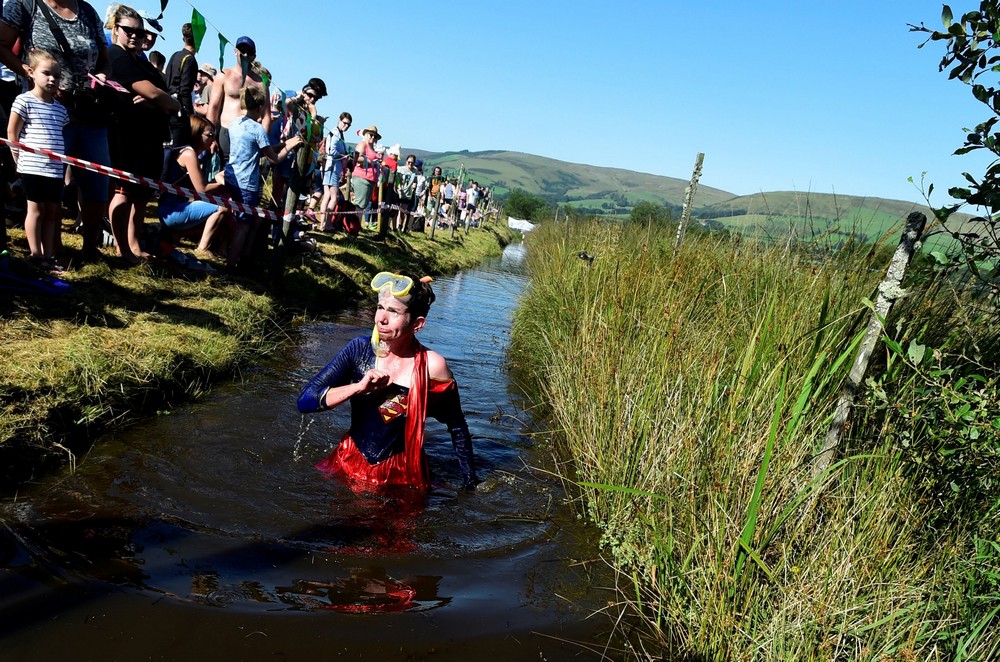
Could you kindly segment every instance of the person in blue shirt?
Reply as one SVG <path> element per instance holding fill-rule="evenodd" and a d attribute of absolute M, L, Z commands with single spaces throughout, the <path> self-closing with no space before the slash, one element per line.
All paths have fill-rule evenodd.
<path fill-rule="evenodd" d="M 225 185 L 234 200 L 252 207 L 258 206 L 260 195 L 260 176 L 259 161 L 261 154 L 274 164 L 278 164 L 302 144 L 302 137 L 296 136 L 272 146 L 264 129 L 259 121 L 266 109 L 266 95 L 260 87 L 245 87 L 241 92 L 241 114 L 229 127 L 230 153 L 225 169 Z M 260 217 L 253 213 L 234 213 L 236 224 L 230 243 L 227 266 L 234 268 L 238 265 L 245 246 L 252 245 L 252 237 L 260 223 Z"/>

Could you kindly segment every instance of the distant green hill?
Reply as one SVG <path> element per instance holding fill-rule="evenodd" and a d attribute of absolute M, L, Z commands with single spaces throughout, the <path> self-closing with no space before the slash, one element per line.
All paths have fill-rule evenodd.
<path fill-rule="evenodd" d="M 510 151 L 456 152 L 435 153 L 411 150 L 425 161 L 425 173 L 435 166 L 441 166 L 445 172 L 457 175 L 463 168 L 469 177 L 490 186 L 501 195 L 515 188 L 540 196 L 554 204 L 569 205 L 586 214 L 626 217 L 637 202 L 646 201 L 658 203 L 678 214 L 683 202 L 688 179 L 659 176 L 620 169 L 571 163 L 536 155 Z M 897 232 L 909 212 L 920 210 L 933 219 L 930 209 L 913 202 L 859 196 L 779 191 L 742 196 L 699 184 L 692 209 L 693 216 L 703 224 L 749 234 L 785 236 L 791 228 L 804 235 L 825 234 L 852 235 L 869 240 Z M 970 217 L 961 213 L 958 220 L 965 221 Z"/>
<path fill-rule="evenodd" d="M 470 177 L 493 188 L 500 196 L 515 188 L 538 195 L 552 203 L 573 206 L 584 213 L 627 216 L 633 206 L 640 201 L 656 202 L 666 207 L 680 209 L 688 180 L 654 175 L 626 170 L 571 163 L 525 153 L 504 151 L 430 153 L 414 151 L 425 163 L 424 171 L 429 173 L 428 166 L 440 166 L 446 171 L 457 173 L 463 167 Z M 734 198 L 734 194 L 709 187 L 699 186 L 697 203 L 701 205 L 710 205 Z"/>
<path fill-rule="evenodd" d="M 695 215 L 704 223 L 748 234 L 783 237 L 793 231 L 802 236 L 813 236 L 823 234 L 845 238 L 851 237 L 868 242 L 887 236 L 898 238 L 905 218 L 914 211 L 921 211 L 933 222 L 934 215 L 927 206 L 912 202 L 872 197 L 779 191 L 736 197 L 721 203 L 695 207 Z M 970 231 L 970 215 L 959 213 L 953 219 L 955 230 Z"/>

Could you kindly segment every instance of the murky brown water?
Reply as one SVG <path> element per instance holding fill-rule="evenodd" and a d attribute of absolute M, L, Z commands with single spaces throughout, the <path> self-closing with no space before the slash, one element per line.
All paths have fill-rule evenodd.
<path fill-rule="evenodd" d="M 427 447 L 436 484 L 427 500 L 410 504 L 357 497 L 342 484 L 326 479 L 312 466 L 333 448 L 346 426 L 347 409 L 301 418 L 294 400 L 303 383 L 351 337 L 370 331 L 369 312 L 337 322 L 312 325 L 274 361 L 198 402 L 98 441 L 75 474 L 56 475 L 0 503 L 0 660 L 73 659 L 281 659 L 304 654 L 363 659 L 464 659 L 486 653 L 505 659 L 590 659 L 621 656 L 608 646 L 615 621 L 606 606 L 615 599 L 608 570 L 597 557 L 592 533 L 569 510 L 560 483 L 545 471 L 550 459 L 519 432 L 525 415 L 511 391 L 503 365 L 509 319 L 525 280 L 520 272 L 521 248 L 515 245 L 498 261 L 435 283 L 438 297 L 421 340 L 446 356 L 461 385 L 483 485 L 474 493 L 458 492 L 459 476 L 447 431 L 432 421 Z"/>

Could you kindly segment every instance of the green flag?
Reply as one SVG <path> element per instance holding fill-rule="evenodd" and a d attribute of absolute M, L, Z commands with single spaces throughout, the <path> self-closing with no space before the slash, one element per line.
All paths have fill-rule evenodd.
<path fill-rule="evenodd" d="M 195 51 L 198 52 L 201 46 L 202 42 L 207 30 L 205 19 L 201 13 L 194 7 L 192 14 L 191 22 Z"/>
<path fill-rule="evenodd" d="M 221 72 L 224 68 L 224 61 L 225 57 L 226 47 L 230 42 L 219 32 L 219 69 Z"/>

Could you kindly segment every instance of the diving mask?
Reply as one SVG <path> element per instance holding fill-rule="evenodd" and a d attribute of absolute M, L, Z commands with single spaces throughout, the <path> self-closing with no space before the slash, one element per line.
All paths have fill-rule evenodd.
<path fill-rule="evenodd" d="M 375 275 L 370 284 L 372 290 L 378 292 L 382 296 L 384 290 L 396 298 L 403 298 L 408 295 L 413 285 L 413 281 L 410 277 L 383 271 Z"/>

